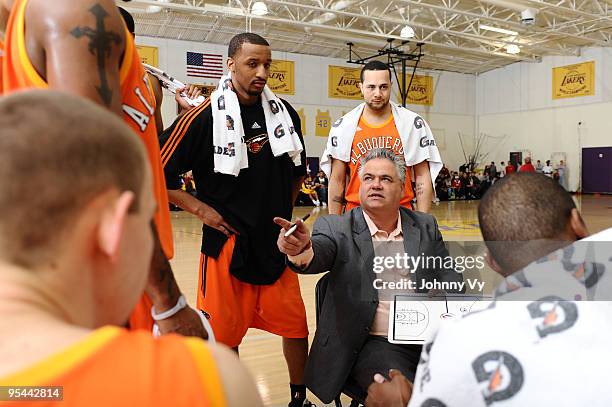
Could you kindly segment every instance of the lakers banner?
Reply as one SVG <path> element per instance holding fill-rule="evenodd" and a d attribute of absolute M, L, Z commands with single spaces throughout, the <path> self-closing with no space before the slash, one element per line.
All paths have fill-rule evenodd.
<path fill-rule="evenodd" d="M 405 79 L 406 81 L 406 86 L 410 85 L 410 87 L 407 98 L 406 103 L 410 104 L 427 105 L 433 105 L 433 96 L 434 92 L 433 87 L 433 76 L 415 75 L 410 84 L 411 75 L 407 75 Z M 398 102 L 401 103 L 401 94 L 398 94 Z"/>
<path fill-rule="evenodd" d="M 141 62 L 150 65 L 154 67 L 158 67 L 158 48 L 151 46 L 135 45 L 141 58 Z"/>
<path fill-rule="evenodd" d="M 274 93 L 294 95 L 294 61 L 274 60 L 271 65 L 267 85 Z"/>
<path fill-rule="evenodd" d="M 553 99 L 569 98 L 583 96 L 595 95 L 595 63 L 592 61 L 578 64 L 553 68 L 553 76 L 552 95 Z"/>
<path fill-rule="evenodd" d="M 338 66 L 330 66 L 328 68 L 328 95 L 330 98 L 353 99 L 359 100 L 363 98 L 359 87 L 360 79 L 360 68 L 350 68 Z"/>

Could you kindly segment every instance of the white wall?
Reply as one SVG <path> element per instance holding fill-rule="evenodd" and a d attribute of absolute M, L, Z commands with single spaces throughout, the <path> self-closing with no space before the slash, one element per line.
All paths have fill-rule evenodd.
<path fill-rule="evenodd" d="M 421 113 L 432 129 L 438 130 L 442 157 L 452 168 L 456 168 L 463 160 L 457 137 L 458 132 L 474 134 L 474 126 L 476 77 L 446 72 L 427 72 L 419 69 L 418 74 L 428 74 L 434 77 L 434 104 L 430 106 L 407 106 L 411 109 Z M 360 101 L 328 98 L 328 65 L 357 67 L 357 65 L 346 64 L 345 60 L 282 52 L 273 52 L 273 58 L 278 59 L 295 61 L 295 96 L 280 95 L 291 103 L 297 111 L 303 107 L 307 122 L 305 139 L 308 156 L 321 156 L 328 138 L 315 136 L 315 118 L 318 110 L 329 112 L 333 120 L 357 105 Z M 147 37 L 137 37 L 136 42 L 140 45 L 156 46 L 159 50 L 159 67 L 183 82 L 211 84 L 215 83 L 199 78 L 188 78 L 185 71 L 186 51 L 216 53 L 227 56 L 227 46 Z M 162 108 L 164 121 L 168 126 L 175 117 L 175 105 L 172 97 L 167 93 Z"/>
<path fill-rule="evenodd" d="M 476 98 L 477 132 L 484 133 L 490 136 L 491 151 L 490 160 L 497 161 L 507 161 L 509 151 L 530 151 L 533 159 L 544 161 L 551 158 L 554 153 L 562 152 L 567 154 L 570 190 L 577 190 L 580 174 L 580 153 L 582 147 L 612 146 L 612 49 L 602 48 L 584 49 L 581 57 L 544 57 L 540 64 L 518 63 L 486 73 L 476 79 Z M 595 61 L 595 95 L 575 98 L 552 100 L 552 68 L 587 61 Z"/>

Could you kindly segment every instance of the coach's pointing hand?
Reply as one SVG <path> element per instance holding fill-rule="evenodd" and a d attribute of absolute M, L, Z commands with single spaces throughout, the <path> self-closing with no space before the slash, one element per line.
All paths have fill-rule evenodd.
<path fill-rule="evenodd" d="M 280 252 L 290 256 L 295 256 L 300 254 L 305 250 L 309 248 L 311 243 L 310 236 L 310 232 L 302 220 L 298 219 L 296 222 L 297 227 L 291 235 L 285 237 L 285 234 L 290 230 L 293 225 L 287 220 L 276 216 L 273 221 L 282 228 L 278 236 L 277 244 Z"/>

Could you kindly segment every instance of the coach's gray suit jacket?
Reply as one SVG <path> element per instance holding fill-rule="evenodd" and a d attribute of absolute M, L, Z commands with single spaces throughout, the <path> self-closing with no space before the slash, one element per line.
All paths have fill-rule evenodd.
<path fill-rule="evenodd" d="M 315 224 L 312 236 L 312 244 L 314 251 L 314 257 L 308 268 L 301 270 L 289 262 L 289 266 L 298 273 L 315 274 L 330 271 L 328 286 L 321 311 L 317 329 L 308 359 L 305 374 L 305 384 L 322 402 L 329 403 L 341 392 L 359 353 L 369 334 L 378 304 L 378 293 L 373 284 L 375 277 L 373 270 L 374 249 L 370 232 L 364 217 L 362 209 L 358 207 L 343 215 L 332 215 L 319 218 Z M 405 252 L 412 257 L 423 254 L 433 256 L 447 256 L 448 252 L 445 246 L 434 217 L 428 214 L 410 211 L 402 207 L 400 211 Z M 443 280 L 461 280 L 461 276 L 453 272 L 435 276 Z M 429 278 L 416 273 L 417 278 Z"/>

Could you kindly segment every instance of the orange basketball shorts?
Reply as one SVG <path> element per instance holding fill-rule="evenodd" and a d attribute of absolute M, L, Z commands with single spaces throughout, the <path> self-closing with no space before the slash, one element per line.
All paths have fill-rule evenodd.
<path fill-rule="evenodd" d="M 257 328 L 287 338 L 304 338 L 308 336 L 308 332 L 305 308 L 301 295 L 298 276 L 287 267 L 280 278 L 272 285 L 254 285 L 240 281 L 229 273 L 229 269 L 235 244 L 235 236 L 230 236 L 217 259 L 201 254 L 200 258 L 197 301 L 197 307 L 211 315 L 210 322 L 218 341 L 230 347 L 238 347 L 249 328 Z"/>

